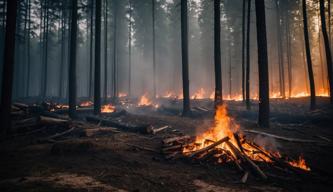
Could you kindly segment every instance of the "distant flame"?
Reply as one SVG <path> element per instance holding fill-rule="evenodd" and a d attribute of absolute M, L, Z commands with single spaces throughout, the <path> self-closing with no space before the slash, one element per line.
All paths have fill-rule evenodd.
<path fill-rule="evenodd" d="M 118 97 L 127 97 L 127 93 L 122 93 L 121 91 L 118 95 Z"/>
<path fill-rule="evenodd" d="M 138 105 L 141 106 L 148 106 L 152 105 L 152 101 L 150 101 L 147 95 L 148 94 L 143 94 L 145 95 L 142 95 L 139 101 Z"/>
<path fill-rule="evenodd" d="M 111 113 L 115 111 L 115 107 L 114 106 L 110 104 L 105 104 L 107 105 L 103 105 L 101 109 L 101 112 L 104 113 Z"/>
<path fill-rule="evenodd" d="M 93 105 L 93 102 L 89 101 L 85 101 L 79 104 L 81 105 L 78 106 L 85 107 L 89 107 Z"/>
<path fill-rule="evenodd" d="M 191 99 L 204 99 L 205 97 L 206 92 L 205 91 L 203 88 L 201 88 L 195 92 L 191 97 Z"/>

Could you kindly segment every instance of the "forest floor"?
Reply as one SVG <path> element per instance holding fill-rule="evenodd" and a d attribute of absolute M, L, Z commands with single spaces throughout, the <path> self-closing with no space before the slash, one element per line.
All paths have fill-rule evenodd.
<path fill-rule="evenodd" d="M 138 109 L 135 114 L 131 112 L 121 117 L 121 121 L 147 123 L 156 127 L 166 125 L 173 127 L 155 135 L 121 131 L 117 131 L 91 135 L 87 134 L 64 137 L 58 140 L 50 142 L 41 142 L 43 138 L 54 134 L 54 126 L 37 133 L 8 138 L 0 143 L 0 191 L 94 191 L 197 191 L 201 192 L 216 191 L 331 191 L 333 184 L 333 166 L 332 162 L 333 152 L 333 111 L 327 98 L 318 98 L 318 109 L 314 111 L 309 111 L 308 98 L 280 100 L 271 100 L 271 128 L 265 130 L 258 128 L 256 124 L 257 112 L 257 104 L 253 104 L 251 111 L 247 111 L 241 102 L 228 102 L 229 113 L 241 125 L 241 129 L 251 129 L 294 138 L 317 140 L 321 143 L 297 143 L 258 137 L 253 138 L 270 143 L 283 154 L 295 159 L 302 155 L 312 170 L 307 174 L 293 174 L 289 177 L 270 177 L 264 181 L 251 174 L 245 184 L 240 182 L 242 175 L 232 164 L 214 165 L 195 163 L 182 160 L 166 160 L 160 152 L 163 139 L 178 132 L 190 135 L 195 135 L 207 129 L 213 120 L 212 110 L 204 114 L 185 118 L 178 115 L 176 110 L 175 114 L 164 112 L 160 110 Z M 205 106 L 212 109 L 212 103 L 208 101 L 193 101 L 194 106 Z"/>

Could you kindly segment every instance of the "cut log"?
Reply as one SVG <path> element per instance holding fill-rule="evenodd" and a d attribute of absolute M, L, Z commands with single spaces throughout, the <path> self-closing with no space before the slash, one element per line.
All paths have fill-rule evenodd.
<path fill-rule="evenodd" d="M 286 141 L 291 142 L 309 143 L 317 143 L 320 141 L 312 140 L 302 139 L 294 138 L 290 138 L 276 135 L 264 132 L 253 130 L 244 130 L 244 132 L 255 134 L 257 134 L 270 137 L 277 139 Z"/>
<path fill-rule="evenodd" d="M 19 108 L 23 110 L 27 110 L 29 107 L 29 105 L 22 103 L 16 102 L 12 104 L 14 105 L 14 106 Z"/>
<path fill-rule="evenodd" d="M 40 117 L 40 123 L 45 124 L 65 124 L 69 122 L 68 120 L 60 119 L 51 117 L 41 116 Z"/>
<path fill-rule="evenodd" d="M 227 141 L 226 142 L 226 143 L 232 151 L 236 154 L 241 158 L 242 158 L 251 166 L 252 170 L 256 172 L 261 178 L 266 180 L 267 178 L 267 177 L 263 171 L 248 157 L 247 158 L 246 154 L 242 154 L 231 142 Z"/>
<path fill-rule="evenodd" d="M 102 118 L 95 116 L 87 116 L 86 119 L 89 123 L 90 122 L 98 124 L 100 123 L 101 126 L 105 126 L 118 128 L 118 129 L 131 132 L 147 133 L 147 127 L 151 126 L 149 125 L 132 125 L 119 122 L 112 120 L 110 120 Z"/>
<path fill-rule="evenodd" d="M 201 149 L 194 152 L 187 157 L 192 158 L 199 154 L 214 148 L 215 147 L 227 141 L 229 141 L 229 137 L 224 137 L 226 138 L 223 138 L 216 142 L 206 147 Z"/>
<path fill-rule="evenodd" d="M 149 133 L 155 135 L 155 134 L 168 128 L 170 127 L 167 125 L 159 128 L 154 129 L 152 126 L 149 126 L 147 129 L 147 133 Z"/>
<path fill-rule="evenodd" d="M 89 137 L 100 134 L 115 133 L 119 133 L 121 132 L 116 129 L 117 128 L 105 127 L 101 127 L 99 128 L 85 129 L 86 135 Z"/>
<path fill-rule="evenodd" d="M 176 150 L 181 150 L 182 149 L 182 145 L 176 145 L 174 146 L 166 147 L 162 148 L 162 152 L 164 153 L 168 153 L 172 152 Z"/>
<path fill-rule="evenodd" d="M 171 142 L 180 141 L 189 140 L 192 138 L 190 136 L 186 135 L 184 136 L 180 136 L 164 139 L 163 142 L 164 144 L 173 143 Z"/>

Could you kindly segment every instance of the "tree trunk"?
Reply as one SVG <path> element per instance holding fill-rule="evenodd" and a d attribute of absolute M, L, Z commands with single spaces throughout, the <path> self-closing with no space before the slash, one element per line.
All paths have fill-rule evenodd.
<path fill-rule="evenodd" d="M 245 32 L 245 23 L 246 15 L 245 17 L 246 11 L 246 0 L 243 0 L 242 13 L 242 97 L 243 103 L 245 100 Z"/>
<path fill-rule="evenodd" d="M 129 66 L 128 77 L 128 96 L 132 97 L 130 96 L 132 95 L 131 90 L 131 83 L 132 67 L 132 62 L 131 58 L 132 59 L 131 55 L 132 49 L 131 51 L 132 47 L 132 20 L 131 22 L 132 16 L 132 5 L 131 0 L 129 0 L 129 32 L 128 36 L 129 40 L 128 47 Z"/>
<path fill-rule="evenodd" d="M 44 16 L 45 14 L 44 27 L 44 37 L 43 42 L 44 46 L 43 48 L 44 52 L 43 59 L 43 67 L 44 67 L 42 72 L 43 80 L 42 94 L 42 98 L 45 98 L 47 94 L 47 89 L 48 75 L 48 43 L 49 25 L 49 14 L 48 7 L 49 5 L 47 0 L 45 0 L 45 5 L 44 12 L 45 10 Z"/>
<path fill-rule="evenodd" d="M 286 15 L 285 19 L 286 25 L 286 33 L 287 53 L 287 57 L 288 75 L 288 95 L 289 99 L 291 97 L 292 87 L 292 63 L 291 59 L 292 55 L 291 50 L 290 29 L 290 17 L 288 7 L 289 6 L 285 7 L 286 11 Z"/>
<path fill-rule="evenodd" d="M 246 76 L 245 84 L 246 82 L 245 88 L 246 86 L 246 106 L 249 111 L 251 107 L 250 98 L 250 61 L 251 63 L 250 56 L 250 42 L 251 38 L 250 34 L 251 26 L 251 0 L 248 0 L 247 20 L 247 29 L 246 40 L 247 38 L 246 47 L 246 73 L 245 78 Z"/>
<path fill-rule="evenodd" d="M 114 6 L 113 10 L 114 18 L 113 35 L 113 101 L 115 102 L 117 99 L 117 91 L 118 93 L 117 86 L 117 40 L 118 36 L 117 31 L 117 17 L 118 13 L 117 9 L 118 9 L 117 5 L 117 0 L 114 0 Z"/>
<path fill-rule="evenodd" d="M 69 103 L 69 116 L 73 119 L 76 115 L 76 91 L 77 87 L 76 78 L 76 59 L 77 35 L 77 0 L 72 0 L 72 6 L 71 23 L 71 27 L 70 48 L 70 55 L 69 53 L 70 58 L 68 79 L 69 79 L 68 83 Z"/>
<path fill-rule="evenodd" d="M 285 98 L 285 86 L 284 67 L 284 63 L 283 58 L 284 58 L 283 54 L 282 41 L 281 22 L 280 7 L 280 5 L 281 1 L 276 0 L 275 2 L 276 6 L 277 18 L 276 16 L 277 30 L 277 35 L 278 53 L 279 70 L 279 74 L 280 92 L 280 96 L 283 98 Z"/>
<path fill-rule="evenodd" d="M 258 60 L 259 82 L 259 118 L 258 123 L 260 127 L 269 127 L 269 80 L 268 67 L 267 44 L 266 28 L 265 7 L 265 1 L 263 0 L 255 0 L 256 12 L 256 17 L 257 33 L 258 55 Z"/>
<path fill-rule="evenodd" d="M 101 76 L 100 78 L 101 72 L 101 13 L 102 9 L 101 8 L 102 0 L 96 0 L 95 20 L 95 68 L 94 95 L 94 114 L 98 115 L 101 111 L 101 84 L 100 86 L 101 80 Z"/>
<path fill-rule="evenodd" d="M 155 50 L 156 52 L 155 48 L 156 44 L 155 46 L 155 0 L 152 0 L 152 36 L 153 34 L 152 38 L 154 39 L 152 39 L 153 43 L 152 41 L 153 49 L 153 94 L 154 96 L 152 97 L 156 98 L 157 91 L 156 82 L 156 55 Z"/>
<path fill-rule="evenodd" d="M 31 0 L 28 0 L 28 23 L 27 46 L 27 74 L 26 91 L 26 96 L 29 96 L 30 94 L 30 80 L 31 62 L 31 30 Z"/>
<path fill-rule="evenodd" d="M 310 86 L 311 99 L 311 103 L 310 106 L 311 110 L 314 110 L 316 106 L 316 99 L 315 86 L 313 72 L 312 65 L 312 61 L 310 47 L 309 36 L 308 32 L 307 13 L 306 0 L 302 0 L 303 19 L 305 45 L 306 56 L 308 69 L 308 73 Z"/>
<path fill-rule="evenodd" d="M 1 91 L 0 120 L 2 129 L 1 132 L 5 135 L 11 128 L 11 117 L 10 113 L 11 109 L 13 82 L 14 62 L 15 38 L 17 9 L 17 1 L 7 1 L 6 24 L 5 40 L 3 60 L 2 83 Z"/>
<path fill-rule="evenodd" d="M 92 99 L 93 95 L 93 61 L 93 40 L 94 35 L 93 31 L 94 27 L 93 28 L 94 20 L 93 14 L 94 12 L 94 0 L 90 0 L 90 34 L 90 42 L 89 65 L 89 69 L 90 67 L 89 74 L 89 98 Z"/>
<path fill-rule="evenodd" d="M 182 56 L 182 71 L 183 91 L 183 115 L 185 116 L 189 114 L 190 112 L 190 103 L 189 82 L 189 76 L 188 55 L 188 26 L 187 5 L 187 0 L 181 0 L 181 36 Z"/>
<path fill-rule="evenodd" d="M 214 47 L 215 75 L 215 107 L 222 104 L 222 82 L 221 55 L 221 23 L 220 12 L 221 14 L 220 5 L 220 0 L 214 0 Z"/>
<path fill-rule="evenodd" d="M 327 66 L 327 70 L 329 82 L 329 87 L 330 101 L 332 105 L 333 103 L 333 86 L 332 61 L 330 46 L 329 39 L 327 32 L 325 14 L 325 9 L 324 0 L 320 0 L 320 13 L 321 17 L 322 29 L 323 37 L 325 46 L 326 58 Z"/>
<path fill-rule="evenodd" d="M 107 33 L 108 35 L 107 29 L 108 25 L 107 24 L 107 0 L 105 0 L 104 3 L 104 103 L 107 103 L 108 91 L 108 75 L 107 58 L 108 60 L 107 53 Z"/>

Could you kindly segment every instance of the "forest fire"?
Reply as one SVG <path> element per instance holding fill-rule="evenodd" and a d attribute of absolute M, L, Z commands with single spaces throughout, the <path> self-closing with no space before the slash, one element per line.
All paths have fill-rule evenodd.
<path fill-rule="evenodd" d="M 205 91 L 203 88 L 201 88 L 195 92 L 191 97 L 191 99 L 204 99 L 205 97 L 206 92 Z"/>
<path fill-rule="evenodd" d="M 151 100 L 148 98 L 147 94 L 145 94 L 141 96 L 139 102 L 138 101 L 138 106 L 149 106 L 153 104 Z"/>
<path fill-rule="evenodd" d="M 115 107 L 114 106 L 110 104 L 105 104 L 107 105 L 103 105 L 101 109 L 101 112 L 104 113 L 113 113 L 115 111 Z"/>
<path fill-rule="evenodd" d="M 306 164 L 304 159 L 300 156 L 298 161 L 289 161 L 281 156 L 279 152 L 266 150 L 262 147 L 251 141 L 245 139 L 245 135 L 241 134 L 240 125 L 236 123 L 234 119 L 228 115 L 227 109 L 226 105 L 222 105 L 217 108 L 214 125 L 208 130 L 192 139 L 188 139 L 185 144 L 182 144 L 181 153 L 184 157 L 200 160 L 209 158 L 213 158 L 214 163 L 222 164 L 228 162 L 235 163 L 240 170 L 244 170 L 249 165 L 256 170 L 257 174 L 261 175 L 262 179 L 266 177 L 263 171 L 253 162 L 261 162 L 273 164 L 277 166 L 280 165 L 286 166 L 290 168 L 298 168 L 306 171 L 310 171 L 310 169 Z M 172 149 L 170 146 L 165 149 Z M 165 143 L 170 143 L 170 141 L 165 141 Z M 174 152 L 170 155 L 173 156 Z"/>
<path fill-rule="evenodd" d="M 121 97 L 119 98 L 123 97 L 127 97 L 127 93 L 120 92 L 118 95 L 118 97 Z"/>
<path fill-rule="evenodd" d="M 89 101 L 85 101 L 81 103 L 78 105 L 81 107 L 89 107 L 93 105 L 93 102 Z"/>

